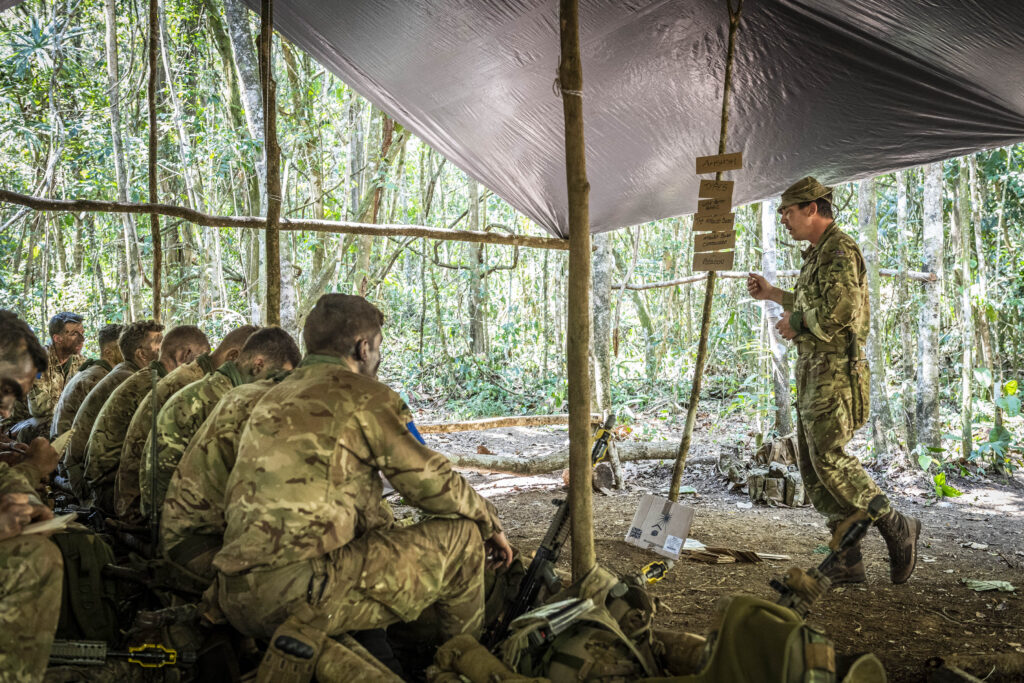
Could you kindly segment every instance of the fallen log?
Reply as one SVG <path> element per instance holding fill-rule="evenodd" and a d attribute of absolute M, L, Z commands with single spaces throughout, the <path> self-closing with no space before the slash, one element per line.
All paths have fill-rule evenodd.
<path fill-rule="evenodd" d="M 568 414 L 553 414 L 551 415 L 526 415 L 489 418 L 460 422 L 445 422 L 427 423 L 416 425 L 421 434 L 451 433 L 470 431 L 480 431 L 505 427 L 528 427 L 568 425 Z M 600 424 L 602 420 L 601 416 L 595 413 L 591 415 L 591 424 Z"/>
<path fill-rule="evenodd" d="M 564 448 L 542 456 L 481 454 L 446 454 L 456 467 L 522 474 L 543 474 L 565 469 L 568 465 L 568 448 Z M 677 444 L 667 441 L 654 443 L 634 442 L 617 442 L 618 457 L 621 462 L 627 462 L 649 460 L 674 460 Z M 717 456 L 703 456 L 689 460 L 691 464 L 717 463 Z"/>

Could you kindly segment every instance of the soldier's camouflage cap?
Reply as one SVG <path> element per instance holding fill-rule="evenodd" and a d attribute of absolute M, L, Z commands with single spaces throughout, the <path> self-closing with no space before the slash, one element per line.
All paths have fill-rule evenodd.
<path fill-rule="evenodd" d="M 778 208 L 780 212 L 785 208 L 792 205 L 813 201 L 820 198 L 824 198 L 832 204 L 833 187 L 825 186 L 816 179 L 809 176 L 803 178 L 792 185 L 782 193 L 780 203 Z"/>

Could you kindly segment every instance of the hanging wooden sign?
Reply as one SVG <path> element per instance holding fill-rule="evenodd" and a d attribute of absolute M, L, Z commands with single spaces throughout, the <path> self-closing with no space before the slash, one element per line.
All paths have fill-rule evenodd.
<path fill-rule="evenodd" d="M 735 217 L 735 213 L 715 214 L 707 214 L 699 213 L 694 215 L 693 224 L 693 231 L 724 231 L 733 229 Z"/>
<path fill-rule="evenodd" d="M 697 272 L 702 271 L 716 271 L 731 270 L 734 262 L 734 251 L 726 252 L 713 252 L 695 253 L 693 261 L 693 271 Z"/>
<path fill-rule="evenodd" d="M 699 198 L 705 198 L 720 199 L 724 200 L 731 206 L 734 183 L 734 181 L 723 181 L 707 180 L 701 179 L 699 185 Z"/>
<path fill-rule="evenodd" d="M 742 167 L 742 152 L 699 157 L 696 158 L 696 173 L 700 174 L 715 173 L 741 169 Z"/>
<path fill-rule="evenodd" d="M 698 213 L 703 215 L 706 214 L 727 214 L 731 212 L 731 205 L 729 200 L 721 199 L 700 199 L 698 202 Z"/>
<path fill-rule="evenodd" d="M 694 252 L 708 252 L 734 248 L 736 239 L 736 235 L 735 231 L 729 231 L 725 232 L 713 232 L 695 235 Z"/>

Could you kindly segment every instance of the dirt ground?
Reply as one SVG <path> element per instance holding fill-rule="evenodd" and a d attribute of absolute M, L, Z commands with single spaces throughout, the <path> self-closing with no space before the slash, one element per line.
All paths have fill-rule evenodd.
<path fill-rule="evenodd" d="M 869 580 L 865 585 L 837 589 L 816 605 L 808 621 L 824 629 L 835 642 L 838 655 L 873 652 L 883 660 L 892 681 L 926 681 L 925 661 L 936 656 L 1002 654 L 1019 663 L 1024 652 L 1024 618 L 1021 594 L 1024 589 L 1024 477 L 1008 480 L 996 478 L 952 481 L 965 495 L 937 502 L 924 489 L 925 480 L 912 472 L 890 479 L 872 473 L 901 511 L 921 519 L 923 525 L 917 569 L 907 585 L 891 585 L 885 546 L 878 533 L 872 530 L 863 545 Z M 690 536 L 711 545 L 789 555 L 793 560 L 711 565 L 684 560 L 677 563 L 667 578 L 651 587 L 661 603 L 656 626 L 705 633 L 712 622 L 718 597 L 735 593 L 747 593 L 773 599 L 769 579 L 782 576 L 789 566 L 813 567 L 822 561 L 828 537 L 822 519 L 811 507 L 793 508 L 756 506 L 746 509 L 747 495 L 731 491 L 707 457 L 687 469 L 681 483 L 695 487 L 696 494 L 683 497 L 696 511 Z M 671 463 L 625 463 L 626 490 L 594 497 L 595 538 L 598 562 L 619 574 L 633 573 L 657 556 L 623 542 L 640 497 L 646 493 L 666 495 L 671 472 Z M 493 501 L 503 517 L 512 543 L 527 552 L 534 550 L 544 534 L 553 511 L 552 500 L 565 495 L 560 474 L 530 477 L 495 473 L 465 472 L 474 486 Z M 566 446 L 566 431 L 556 428 L 510 428 L 483 432 L 428 436 L 428 443 L 442 452 L 475 453 L 480 445 L 497 454 L 546 453 Z M 715 455 L 722 448 L 737 443 L 736 430 L 711 429 L 696 435 L 692 455 Z M 1016 588 L 1015 592 L 974 592 L 962 582 L 967 579 L 1006 580 Z M 1022 681 L 1024 672 L 1009 673 L 999 666 L 987 681 Z M 564 553 L 560 564 L 568 570 L 568 553 Z M 854 441 L 854 449 L 863 448 L 863 440 Z M 752 446 L 741 444 L 741 451 L 752 451 Z"/>

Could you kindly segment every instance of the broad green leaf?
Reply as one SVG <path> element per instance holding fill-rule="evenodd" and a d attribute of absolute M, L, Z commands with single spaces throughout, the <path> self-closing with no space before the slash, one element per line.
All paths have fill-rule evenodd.
<path fill-rule="evenodd" d="M 1007 417 L 1015 417 L 1020 414 L 1022 405 L 1020 398 L 1016 394 L 997 398 L 995 404 L 1003 410 Z"/>
<path fill-rule="evenodd" d="M 922 470 L 927 471 L 932 463 L 934 462 L 933 458 L 924 454 L 918 455 L 918 463 Z"/>
<path fill-rule="evenodd" d="M 974 376 L 976 381 L 986 388 L 992 385 L 992 378 L 991 371 L 987 368 L 974 368 Z"/>
<path fill-rule="evenodd" d="M 1004 394 L 1012 396 L 1017 394 L 1018 390 L 1018 380 L 1010 380 L 1004 384 L 1003 391 Z"/>

